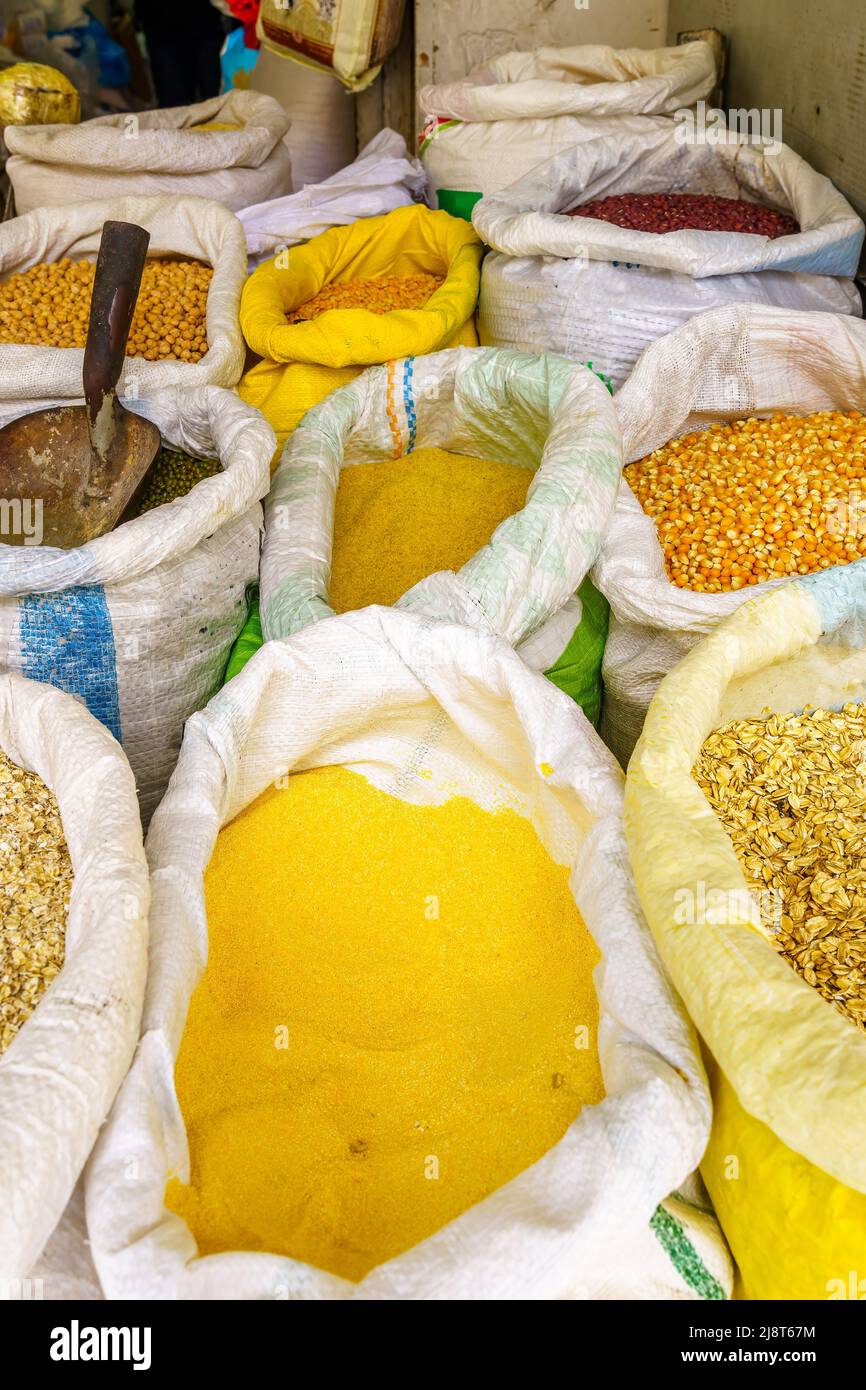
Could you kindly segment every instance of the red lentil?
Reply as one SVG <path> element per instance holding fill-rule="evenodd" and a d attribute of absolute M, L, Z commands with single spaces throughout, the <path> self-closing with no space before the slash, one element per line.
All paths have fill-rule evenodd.
<path fill-rule="evenodd" d="M 425 273 L 410 276 L 387 276 L 328 283 L 317 295 L 288 314 L 286 321 L 290 324 L 313 319 L 330 309 L 362 308 L 381 314 L 401 309 L 419 309 L 425 306 L 430 297 L 444 282 L 444 277 Z"/>
<path fill-rule="evenodd" d="M 800 232 L 799 224 L 790 214 L 758 203 L 715 195 L 666 193 L 628 193 L 593 200 L 568 211 L 568 216 L 594 218 L 626 228 L 660 234 L 685 229 L 746 233 L 764 236 L 771 239 Z"/>

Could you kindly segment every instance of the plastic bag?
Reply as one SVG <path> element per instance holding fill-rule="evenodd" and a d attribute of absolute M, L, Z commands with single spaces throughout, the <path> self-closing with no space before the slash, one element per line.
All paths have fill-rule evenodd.
<path fill-rule="evenodd" d="M 178 768 L 148 837 L 153 887 L 151 968 L 142 1036 L 134 1065 L 87 1169 L 87 1211 L 92 1253 L 108 1298 L 445 1299 L 601 1297 L 725 1297 L 731 1275 L 711 1217 L 692 1218 L 684 1204 L 657 1205 L 686 1178 L 701 1155 L 709 1126 L 706 1085 L 690 1026 L 657 964 L 654 948 L 635 908 L 621 825 L 622 776 L 577 707 L 492 636 L 380 607 L 330 620 L 283 642 L 270 642 L 187 728 Z M 549 854 L 571 865 L 574 898 L 604 957 L 594 977 L 601 1007 L 600 1052 L 607 1096 L 597 1107 L 585 1107 L 560 1144 L 520 1176 L 415 1248 L 374 1270 L 357 1286 L 286 1258 L 241 1251 L 198 1257 L 190 1231 L 162 1206 L 167 1175 L 187 1173 L 187 1144 L 172 1075 L 190 996 L 205 966 L 206 951 L 203 875 L 219 829 L 269 785 L 302 762 L 306 766 L 343 762 L 414 803 L 436 803 L 457 792 L 486 805 L 504 782 L 531 818 Z"/>
<path fill-rule="evenodd" d="M 741 1274 L 745 1297 L 772 1300 L 862 1298 L 858 1282 L 866 1231 L 866 1051 L 862 1034 L 802 979 L 771 945 L 727 834 L 689 772 L 707 734 L 734 718 L 758 717 L 765 709 L 800 712 L 805 704 L 832 708 L 866 698 L 866 564 L 861 562 L 805 578 L 741 607 L 685 658 L 661 685 L 647 712 L 646 725 L 628 768 L 625 826 L 638 892 L 665 964 L 705 1043 L 714 1104 L 713 1128 L 702 1172 Z"/>
<path fill-rule="evenodd" d="M 6 673 L 0 675 L 0 747 L 15 764 L 36 772 L 56 795 L 75 877 L 68 916 L 64 965 L 0 1059 L 0 1298 L 14 1298 L 58 1223 L 135 1051 L 147 972 L 149 883 L 133 776 L 118 743 L 76 700 L 53 688 Z"/>
<path fill-rule="evenodd" d="M 368 86 L 376 77 L 382 64 L 399 42 L 406 0 L 341 0 L 338 5 L 317 0 L 299 0 L 287 7 L 285 0 L 262 0 L 256 31 L 264 47 L 282 55 L 291 54 L 301 63 L 330 72 L 352 90 L 360 90 Z"/>
<path fill-rule="evenodd" d="M 36 63 L 24 62 L 5 68 L 0 74 L 0 126 L 63 123 L 77 123 L 80 119 L 80 105 L 78 92 L 70 80 L 55 68 Z"/>

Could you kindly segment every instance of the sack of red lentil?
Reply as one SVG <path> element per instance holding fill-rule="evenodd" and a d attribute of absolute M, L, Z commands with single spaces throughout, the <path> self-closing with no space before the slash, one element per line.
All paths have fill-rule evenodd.
<path fill-rule="evenodd" d="M 140 504 L 140 514 L 84 546 L 64 550 L 40 543 L 39 516 L 23 527 L 24 544 L 0 544 L 0 667 L 55 685 L 80 699 L 122 744 L 136 778 L 145 824 L 163 793 L 176 760 L 186 719 L 219 689 L 230 651 L 248 614 L 247 588 L 257 579 L 262 518 L 261 499 L 267 491 L 275 436 L 264 420 L 229 391 L 207 385 L 194 393 L 168 388 L 126 403 L 159 426 L 164 442 L 182 452 L 179 482 L 174 456 L 163 458 Z M 2 526 L 10 526 L 15 513 L 6 508 Z M 15 417 L 7 405 L 0 423 Z"/>
<path fill-rule="evenodd" d="M 785 312 L 764 306 L 734 306 L 701 314 L 647 348 L 615 401 L 627 462 L 611 526 L 591 575 L 610 605 L 610 628 L 603 662 L 604 704 L 600 729 L 605 741 L 625 766 L 640 732 L 647 707 L 661 679 L 691 647 L 750 597 L 797 574 L 858 558 L 863 548 L 862 502 L 857 495 L 866 467 L 861 417 L 808 419 L 816 412 L 860 412 L 866 390 L 866 329 L 860 320 L 830 314 Z"/>
<path fill-rule="evenodd" d="M 727 619 L 667 676 L 653 699 L 626 778 L 626 831 L 638 892 L 665 965 L 704 1041 L 713 1101 L 712 1133 L 701 1169 L 739 1270 L 743 1297 L 761 1300 L 862 1299 L 866 1214 L 866 997 L 864 993 L 863 752 L 866 730 L 866 565 L 807 576 L 752 602 Z"/>
<path fill-rule="evenodd" d="M 545 163 L 503 191 L 483 198 L 473 210 L 473 225 L 495 252 L 484 259 L 479 309 L 481 343 L 551 350 L 578 360 L 589 360 L 619 388 L 646 346 L 700 312 L 733 303 L 761 303 L 788 309 L 862 315 L 861 299 L 855 284 L 865 225 L 835 186 L 789 148 L 726 133 L 718 144 L 687 144 L 679 123 L 643 135 L 617 134 L 583 143 Z"/>
<path fill-rule="evenodd" d="M 92 199 L 147 194 L 176 194 L 203 196 L 234 210 L 291 192 L 291 159 L 283 141 L 289 126 L 289 117 L 271 96 L 235 89 L 195 105 L 101 116 L 74 126 L 46 125 L 7 127 L 3 135 L 10 154 L 6 167 L 13 189 L 18 214 L 42 207 L 64 207 Z"/>
<path fill-rule="evenodd" d="M 327 231 L 301 246 L 282 251 L 255 271 L 243 288 L 240 323 L 249 348 L 261 359 L 246 372 L 238 389 L 243 399 L 262 411 L 274 429 L 281 447 L 307 410 L 368 366 L 410 355 L 477 343 L 474 321 L 482 246 L 473 228 L 445 213 L 414 205 Z"/>
<path fill-rule="evenodd" d="M 80 397 L 93 270 L 105 220 L 120 220 L 142 225 L 150 234 L 148 256 L 119 387 L 123 394 L 134 397 L 165 386 L 236 385 L 244 368 L 245 346 L 239 323 L 239 305 L 247 264 L 244 230 L 237 218 L 221 204 L 196 197 L 121 197 L 62 208 L 41 208 L 0 224 L 0 403 L 34 404 L 50 398 Z"/>
<path fill-rule="evenodd" d="M 426 120 L 420 139 L 420 151 L 438 206 L 468 219 L 479 197 L 498 192 L 548 158 L 590 138 L 613 136 L 625 129 L 637 135 L 658 127 L 671 128 L 670 115 L 708 95 L 716 80 L 715 60 L 709 44 L 699 41 L 668 48 L 624 49 L 593 45 L 511 52 L 475 68 L 460 82 L 422 87 L 418 101 Z"/>
<path fill-rule="evenodd" d="M 704 1200 L 668 1199 L 701 1157 L 709 1126 L 706 1084 L 688 1021 L 663 975 L 634 901 L 621 824 L 623 776 L 579 710 L 496 637 L 396 610 L 374 609 L 318 624 L 286 641 L 271 641 L 187 728 L 179 764 L 147 838 L 153 887 L 151 970 L 138 1055 L 88 1168 L 88 1238 L 108 1298 L 432 1299 L 643 1297 L 725 1298 L 731 1285 L 727 1258 Z"/>
<path fill-rule="evenodd" d="M 532 667 L 545 671 L 596 720 L 600 709 L 600 672 L 608 614 L 582 586 L 612 516 L 622 463 L 621 445 L 611 394 L 591 371 L 551 356 L 533 357 L 507 350 L 463 348 L 388 363 L 368 371 L 308 413 L 286 447 L 268 496 L 261 573 L 261 628 L 264 639 L 290 636 L 314 620 L 374 604 L 397 605 L 505 637 Z"/>
<path fill-rule="evenodd" d="M 26 1280 L 62 1214 L 132 1058 L 138 1035 L 146 979 L 149 885 L 133 776 L 118 743 L 77 701 L 47 685 L 0 673 L 0 1021 L 0 1300 L 27 1298 Z"/>

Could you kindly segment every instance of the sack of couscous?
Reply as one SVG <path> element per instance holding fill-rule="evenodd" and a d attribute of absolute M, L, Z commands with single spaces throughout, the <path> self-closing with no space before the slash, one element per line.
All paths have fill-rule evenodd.
<path fill-rule="evenodd" d="M 277 101 L 268 95 L 236 90 L 193 105 L 102 116 L 74 125 L 7 126 L 3 135 L 10 154 L 6 166 L 19 214 L 43 207 L 69 207 L 88 200 L 128 196 L 180 194 L 206 197 L 235 210 L 291 192 L 291 159 L 283 141 L 290 119 Z"/>
<path fill-rule="evenodd" d="M 0 1134 L 0 1300 L 27 1298 L 25 1282 L 60 1219 L 134 1053 L 146 983 L 149 883 L 133 776 L 119 745 L 79 702 L 47 685 L 0 673 Z"/>
<path fill-rule="evenodd" d="M 640 899 L 674 984 L 704 1041 L 714 1105 L 712 1133 L 701 1169 L 740 1272 L 744 1296 L 765 1301 L 861 1298 L 866 1219 L 866 889 L 863 874 L 863 830 L 866 814 L 863 769 L 866 725 L 866 561 L 843 569 L 808 575 L 739 609 L 684 658 L 655 693 L 630 764 L 626 789 L 626 833 Z"/>
<path fill-rule="evenodd" d="M 420 137 L 420 153 L 439 207 L 468 219 L 476 202 L 486 194 L 498 192 L 542 162 L 584 140 L 616 134 L 626 129 L 636 134 L 671 125 L 670 115 L 708 95 L 716 80 L 715 59 L 708 43 L 697 41 L 669 48 L 625 49 L 591 45 L 509 52 L 474 69 L 460 81 L 422 87 L 417 98 L 426 123 Z"/>
<path fill-rule="evenodd" d="M 166 387 L 236 386 L 244 367 L 245 347 L 239 323 L 239 306 L 247 265 L 245 237 L 241 222 L 222 204 L 201 198 L 176 196 L 129 196 L 65 207 L 40 208 L 0 224 L 0 402 L 19 402 L 22 410 L 51 398 L 76 398 L 81 396 L 83 359 L 96 258 L 105 221 L 115 220 L 143 226 L 151 238 L 118 389 L 133 397 Z"/>
<path fill-rule="evenodd" d="M 623 438 L 625 467 L 613 519 L 591 577 L 610 605 L 610 627 L 603 665 L 604 702 L 600 732 L 624 766 L 638 737 L 649 702 L 662 678 L 690 648 L 747 600 L 796 576 L 845 564 L 866 553 L 866 533 L 857 499 L 866 477 L 866 326 L 857 318 L 743 305 L 703 313 L 648 347 L 614 400 Z"/>
<path fill-rule="evenodd" d="M 592 372 L 552 356 L 535 357 L 507 350 L 461 348 L 374 367 L 310 411 L 287 444 L 268 495 L 261 575 L 261 629 L 264 638 L 286 637 L 320 618 L 376 604 L 399 606 L 504 636 L 532 667 L 543 670 L 597 721 L 601 705 L 600 671 L 607 626 L 607 607 L 584 577 L 597 554 L 611 516 L 621 472 L 621 446 L 611 394 Z M 243 635 L 249 653 L 254 617 Z"/>
<path fill-rule="evenodd" d="M 122 744 L 138 783 L 142 818 L 146 824 L 163 793 L 176 760 L 186 719 L 220 688 L 230 651 L 248 615 L 248 588 L 258 576 L 263 497 L 267 491 L 275 436 L 263 418 L 226 389 L 208 385 L 192 393 L 169 387 L 126 403 L 158 426 L 165 446 L 150 471 L 131 517 L 84 546 L 64 550 L 41 542 L 39 516 L 22 544 L 0 543 L 0 667 L 55 685 L 80 699 Z M 6 406 L 1 423 L 16 416 Z"/>
<path fill-rule="evenodd" d="M 644 347 L 699 313 L 734 303 L 768 304 L 787 309 L 863 315 L 855 280 L 864 236 L 863 222 L 833 184 L 787 146 L 731 133 L 711 144 L 688 144 L 679 123 L 641 135 L 622 133 L 582 143 L 539 166 L 502 192 L 485 197 L 473 209 L 473 225 L 493 251 L 483 263 L 478 326 L 482 344 L 554 351 L 591 363 L 619 389 Z"/>
<path fill-rule="evenodd" d="M 88 1226 L 93 1257 L 108 1298 L 405 1299 L 616 1297 L 725 1298 L 731 1285 L 727 1257 L 707 1207 L 670 1197 L 698 1162 L 709 1128 L 706 1083 L 690 1025 L 663 974 L 633 899 L 622 831 L 622 775 L 580 711 L 497 638 L 397 610 L 370 609 L 317 624 L 288 640 L 270 642 L 187 728 L 179 765 L 147 838 L 153 888 L 151 973 L 138 1055 L 87 1171 Z"/>
<path fill-rule="evenodd" d="M 478 296 L 481 243 L 472 227 L 446 214 L 415 205 L 326 231 L 303 246 L 290 248 L 258 268 L 245 284 L 241 304 L 241 326 L 250 349 L 262 359 L 247 371 L 238 389 L 243 399 L 263 412 L 275 430 L 280 447 L 309 408 L 367 367 L 412 354 L 423 355 L 443 348 L 477 344 L 473 317 Z"/>

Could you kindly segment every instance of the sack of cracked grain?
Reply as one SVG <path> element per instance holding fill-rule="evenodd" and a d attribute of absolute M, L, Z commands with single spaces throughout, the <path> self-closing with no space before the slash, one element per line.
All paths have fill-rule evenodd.
<path fill-rule="evenodd" d="M 476 202 L 484 195 L 499 192 L 547 159 L 588 139 L 671 127 L 670 115 L 708 95 L 716 80 L 715 59 L 708 43 L 697 41 L 673 47 L 617 49 L 603 44 L 509 52 L 474 69 L 460 81 L 421 87 L 418 98 L 426 123 L 419 139 L 420 151 L 438 207 L 468 219 Z"/>
<path fill-rule="evenodd" d="M 786 309 L 862 315 L 860 296 L 854 282 L 864 235 L 863 222 L 833 184 L 787 147 L 729 133 L 714 144 L 688 144 L 679 123 L 644 134 L 622 133 L 584 142 L 542 164 L 503 191 L 483 198 L 473 209 L 473 226 L 494 251 L 483 264 L 478 324 L 481 343 L 560 352 L 577 360 L 590 360 L 619 389 L 644 347 L 702 311 L 735 303 L 770 304 Z M 687 226 L 667 231 L 677 214 Z M 750 231 L 720 230 L 745 223 Z"/>
<path fill-rule="evenodd" d="M 863 782 L 866 676 L 866 562 L 805 577 L 743 606 L 687 655 L 656 691 L 630 763 L 626 789 L 626 831 L 638 892 L 664 962 L 704 1041 L 714 1104 L 712 1134 L 701 1169 L 740 1272 L 745 1297 L 770 1300 L 856 1298 L 866 1232 L 866 995 L 864 991 L 866 896 L 862 882 Z"/>
<path fill-rule="evenodd" d="M 604 701 L 600 733 L 624 766 L 638 737 L 649 702 L 660 681 L 690 647 L 747 600 L 797 574 L 856 559 L 863 552 L 862 493 L 866 476 L 862 407 L 866 390 L 866 327 L 859 319 L 741 304 L 703 313 L 647 347 L 615 400 L 626 464 L 612 522 L 590 577 L 610 604 L 610 627 L 603 665 Z"/>
<path fill-rule="evenodd" d="M 533 356 L 504 349 L 462 348 L 396 361 L 371 369 L 310 411 L 288 442 L 268 495 L 261 573 L 261 617 L 263 638 L 286 637 L 320 618 L 374 604 L 394 605 L 504 636 L 532 667 L 545 672 L 597 721 L 600 705 L 600 670 L 607 620 L 606 608 L 584 581 L 609 525 L 621 473 L 621 446 L 611 394 L 591 371 L 553 356 Z"/>
<path fill-rule="evenodd" d="M 245 235 L 238 219 L 221 204 L 204 198 L 171 196 L 131 196 L 62 207 L 44 207 L 0 225 L 0 402 L 19 402 L 22 409 L 55 398 L 80 397 L 91 282 L 81 283 L 69 262 L 95 262 L 104 221 L 117 220 L 139 224 L 151 234 L 148 257 L 119 389 L 132 397 L 170 386 L 191 387 L 208 384 L 233 387 L 241 377 L 246 352 L 239 322 L 240 299 L 247 266 Z M 64 262 L 52 272 L 42 268 Z"/>
<path fill-rule="evenodd" d="M 146 824 L 167 784 L 179 750 L 184 723 L 220 687 L 230 650 L 247 616 L 247 588 L 257 578 L 262 513 L 260 500 L 267 491 L 275 436 L 261 416 L 228 391 L 210 385 L 190 393 L 171 387 L 125 403 L 158 425 L 166 444 L 222 467 L 194 484 L 188 494 L 154 506 L 153 501 L 172 494 L 168 476 L 155 478 L 157 497 L 145 495 L 142 513 L 82 548 L 61 550 L 39 544 L 0 544 L 0 666 L 57 686 L 78 697 L 121 743 L 137 780 L 142 817 Z M 2 422 L 15 416 L 6 408 Z"/>
<path fill-rule="evenodd" d="M 43 125 L 7 127 L 4 136 L 11 155 L 5 167 L 13 187 L 18 214 L 45 207 L 69 207 L 88 200 L 142 195 L 193 195 L 207 198 L 235 210 L 291 192 L 291 160 L 283 142 L 290 120 L 277 101 L 266 95 L 238 89 L 194 105 L 96 117 L 75 126 Z M 222 130 L 201 130 L 202 126 L 215 123 L 230 128 Z"/>
<path fill-rule="evenodd" d="M 88 1168 L 87 1205 L 92 1254 L 107 1297 L 315 1298 L 725 1297 L 730 1278 L 712 1218 L 667 1195 L 682 1184 L 703 1151 L 709 1124 L 705 1084 L 687 1020 L 662 974 L 632 898 L 621 825 L 622 775 L 579 710 L 495 637 L 396 610 L 373 609 L 315 625 L 287 641 L 270 642 L 187 728 L 181 758 L 148 838 L 153 887 L 151 974 L 139 1053 Z M 521 886 L 502 870 L 513 852 L 527 873 Z M 220 1091 L 220 1120 L 198 1109 Z M 292 923 L 282 911 L 294 875 Z M 326 1052 L 335 1070 L 312 1077 Z M 525 1116 L 538 1123 L 528 1154 Z M 556 910 L 539 921 L 536 897 Z M 250 968 L 264 948 L 268 968 Z"/>
<path fill-rule="evenodd" d="M 146 979 L 149 885 L 133 776 L 117 742 L 77 701 L 47 685 L 0 673 L 0 995 L 0 1298 L 23 1298 L 22 1286 L 60 1218 L 134 1053 Z"/>
<path fill-rule="evenodd" d="M 241 326 L 249 348 L 262 359 L 246 372 L 238 389 L 243 399 L 264 413 L 282 445 L 308 409 L 369 366 L 412 354 L 420 356 L 443 348 L 477 344 L 473 317 L 478 296 L 481 243 L 471 227 L 445 213 L 414 205 L 327 231 L 305 244 L 281 253 L 257 269 L 245 283 L 241 304 Z"/>

